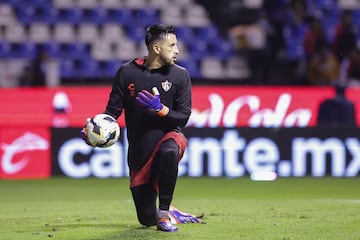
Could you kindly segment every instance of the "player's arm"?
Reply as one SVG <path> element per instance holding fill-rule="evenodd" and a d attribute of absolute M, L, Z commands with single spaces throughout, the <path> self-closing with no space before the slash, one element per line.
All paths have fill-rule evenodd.
<path fill-rule="evenodd" d="M 192 89 L 190 76 L 186 70 L 184 73 L 184 79 L 183 83 L 178 89 L 178 91 L 175 97 L 173 106 L 169 107 L 169 111 L 167 117 L 166 115 L 166 120 L 169 120 L 169 124 L 173 125 L 173 127 L 185 127 L 188 121 L 191 114 L 192 104 L 192 97 L 191 95 Z"/>
<path fill-rule="evenodd" d="M 121 67 L 114 78 L 112 87 L 111 91 L 109 95 L 109 99 L 105 110 L 103 113 L 107 114 L 115 118 L 116 119 L 121 115 L 123 107 L 123 97 L 124 93 L 123 88 L 121 85 L 120 77 L 121 75 Z M 81 132 L 81 136 L 86 143 L 91 146 L 93 146 L 88 139 L 87 126 L 91 120 L 91 118 L 87 118 L 86 121 L 84 128 L 82 128 Z"/>
<path fill-rule="evenodd" d="M 111 91 L 109 95 L 109 98 L 105 111 L 103 112 L 112 116 L 116 119 L 121 115 L 123 109 L 124 89 L 124 85 L 121 80 L 121 67 L 114 78 Z"/>

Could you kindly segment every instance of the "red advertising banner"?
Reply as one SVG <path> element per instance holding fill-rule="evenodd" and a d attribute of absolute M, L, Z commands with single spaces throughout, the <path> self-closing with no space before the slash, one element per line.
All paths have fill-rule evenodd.
<path fill-rule="evenodd" d="M 254 87 L 232 86 L 193 86 L 193 111 L 188 126 L 201 127 L 247 127 L 306 127 L 315 125 L 319 103 L 326 98 L 335 95 L 332 87 Z M 78 127 L 83 126 L 87 118 L 104 111 L 108 98 L 110 87 L 97 87 L 34 88 L 0 89 L 0 127 L 7 126 L 21 126 L 28 125 L 33 126 Z M 360 89 L 349 88 L 346 95 L 356 103 L 357 120 L 360 123 L 360 104 L 357 104 L 360 100 Z M 120 125 L 124 126 L 123 115 L 119 120 Z"/>
<path fill-rule="evenodd" d="M 50 132 L 48 128 L 44 127 L 29 128 L 25 127 L 11 127 L 7 128 L 0 128 L 0 179 L 31 178 L 48 178 L 50 175 L 50 166 L 51 162 L 50 157 Z"/>

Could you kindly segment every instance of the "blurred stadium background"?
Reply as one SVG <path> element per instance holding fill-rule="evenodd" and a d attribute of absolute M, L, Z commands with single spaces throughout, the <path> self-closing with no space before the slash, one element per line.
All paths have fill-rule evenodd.
<path fill-rule="evenodd" d="M 32 0 L 25 1 L 16 0 L 1 0 L 0 5 L 0 84 L 3 88 L 29 84 L 25 79 L 29 71 L 29 63 L 41 51 L 47 52 L 49 67 L 48 85 L 81 84 L 104 84 L 108 83 L 121 63 L 134 57 L 146 55 L 146 50 L 143 41 L 144 30 L 148 25 L 161 22 L 175 25 L 179 40 L 180 54 L 179 63 L 188 68 L 195 83 L 205 83 L 210 80 L 243 84 L 274 84 L 293 85 L 308 83 L 304 79 L 304 62 L 309 57 L 304 46 L 304 37 L 310 26 L 311 19 L 315 17 L 320 19 L 329 44 L 333 44 L 335 40 L 336 28 L 339 23 L 343 11 L 351 11 L 354 28 L 357 30 L 356 41 L 360 40 L 360 13 L 358 1 L 354 0 L 239 0 L 213 1 L 191 0 Z"/>

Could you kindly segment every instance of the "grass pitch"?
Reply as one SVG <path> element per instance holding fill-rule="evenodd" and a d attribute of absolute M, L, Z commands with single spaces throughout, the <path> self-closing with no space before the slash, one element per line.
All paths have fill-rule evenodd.
<path fill-rule="evenodd" d="M 142 229 L 137 221 L 135 211 L 128 186 L 128 179 L 85 179 L 79 180 L 64 178 L 53 178 L 48 180 L 32 180 L 0 181 L 0 240 L 62 239 L 68 240 L 147 239 L 214 239 L 292 240 L 360 240 L 360 178 L 284 178 L 271 182 L 253 182 L 246 178 L 231 179 L 219 178 L 179 178 L 173 204 L 182 210 L 198 214 L 205 213 L 204 224 L 179 225 L 179 231 L 175 233 L 156 232 L 155 228 Z"/>

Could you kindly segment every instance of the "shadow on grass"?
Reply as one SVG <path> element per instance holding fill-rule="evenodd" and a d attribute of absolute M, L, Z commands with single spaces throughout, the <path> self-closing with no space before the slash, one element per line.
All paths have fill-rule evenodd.
<path fill-rule="evenodd" d="M 96 223 L 96 224 L 87 223 L 87 224 L 80 223 L 78 224 L 72 224 L 50 225 L 47 226 L 48 237 L 50 238 L 59 235 L 66 237 L 67 234 L 71 235 L 75 234 L 82 235 L 82 237 L 76 239 L 83 240 L 113 240 L 118 239 L 125 240 L 129 239 L 133 240 L 137 240 L 168 239 L 177 239 L 175 235 L 179 236 L 179 233 L 168 233 L 157 231 L 155 226 L 147 228 L 139 226 L 138 224 L 100 224 Z"/>

